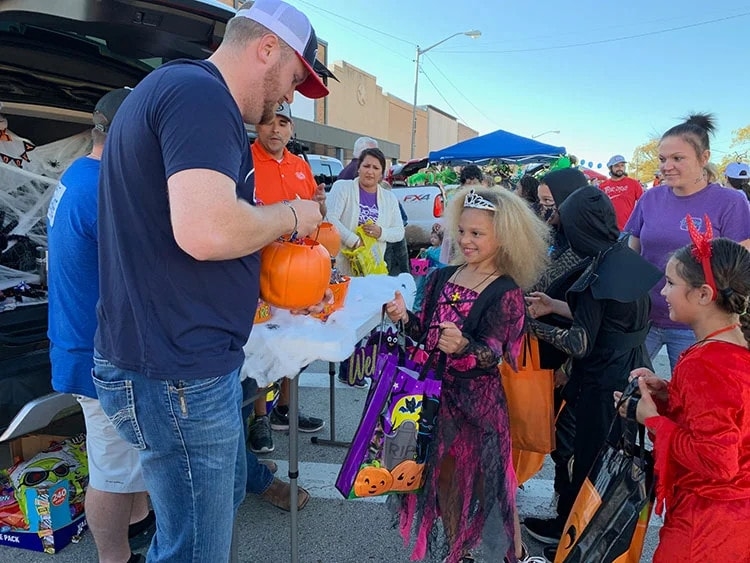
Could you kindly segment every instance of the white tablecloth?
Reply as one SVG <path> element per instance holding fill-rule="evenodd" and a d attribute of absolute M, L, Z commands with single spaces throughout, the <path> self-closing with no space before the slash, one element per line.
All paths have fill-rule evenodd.
<path fill-rule="evenodd" d="M 255 379 L 259 387 L 264 387 L 284 376 L 295 377 L 303 367 L 317 360 L 339 362 L 349 357 L 354 350 L 356 343 L 379 323 L 383 303 L 393 298 L 396 289 L 402 293 L 409 308 L 413 304 L 416 288 L 414 278 L 409 274 L 402 274 L 396 278 L 382 275 L 352 278 L 344 307 L 330 316 L 326 322 L 307 316 L 290 315 L 289 311 L 273 308 L 271 319 L 254 327 L 244 348 L 245 360 L 241 372 L 241 379 L 248 377 Z"/>

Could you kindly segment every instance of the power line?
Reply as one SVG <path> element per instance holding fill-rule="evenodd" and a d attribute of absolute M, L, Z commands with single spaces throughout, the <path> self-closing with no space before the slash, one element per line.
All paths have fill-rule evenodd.
<path fill-rule="evenodd" d="M 371 38 L 367 38 L 369 42 L 379 46 L 400 58 L 413 62 L 413 57 L 410 57 L 398 52 L 391 47 L 385 44 Z M 335 22 L 335 25 L 348 30 L 354 33 L 359 35 L 359 32 L 352 28 L 339 22 Z"/>
<path fill-rule="evenodd" d="M 473 108 L 489 122 L 494 124 L 499 127 L 499 124 L 495 120 L 490 118 L 465 95 L 448 77 L 439 67 L 435 64 L 433 59 L 426 55 L 425 56 L 432 65 L 441 75 L 453 88 L 456 92 L 470 104 Z"/>
<path fill-rule="evenodd" d="M 571 44 L 548 47 L 541 47 L 501 50 L 446 51 L 440 50 L 438 52 L 445 53 L 468 54 L 474 54 L 478 53 L 487 54 L 505 54 L 546 51 L 570 48 L 603 44 L 639 38 L 656 35 L 693 28 L 747 16 L 750 15 L 750 11 L 739 14 L 680 26 L 632 35 L 580 43 Z"/>
<path fill-rule="evenodd" d="M 385 36 L 390 38 L 410 45 L 416 48 L 416 44 L 407 40 L 402 37 L 399 37 L 361 23 L 355 20 L 347 18 L 335 12 L 327 10 L 304 0 L 298 0 L 296 1 L 315 10 L 326 13 L 340 19 Z"/>
<path fill-rule="evenodd" d="M 448 101 L 437 86 L 434 83 L 428 75 L 422 69 L 422 73 L 427 80 L 433 87 L 437 93 L 446 104 L 454 113 L 457 118 L 462 122 L 466 123 L 455 108 Z"/>
<path fill-rule="evenodd" d="M 597 25 L 597 30 L 601 32 L 611 32 L 610 35 L 618 32 L 622 32 L 630 28 L 637 26 L 641 28 L 645 25 L 654 26 L 652 25 L 671 24 L 687 19 L 683 16 L 679 18 L 670 17 L 646 21 L 640 21 L 622 25 L 609 25 L 607 26 Z M 520 40 L 524 42 L 546 40 L 550 38 L 549 34 L 543 34 L 545 35 L 517 37 L 513 38 L 487 41 L 483 39 L 481 43 L 483 47 L 492 47 L 516 43 Z M 554 36 L 560 39 L 572 36 L 581 37 L 581 30 L 569 31 L 561 34 L 558 30 Z M 707 17 L 714 17 L 720 14 L 722 18 L 727 10 L 721 10 L 716 12 L 702 14 Z"/>

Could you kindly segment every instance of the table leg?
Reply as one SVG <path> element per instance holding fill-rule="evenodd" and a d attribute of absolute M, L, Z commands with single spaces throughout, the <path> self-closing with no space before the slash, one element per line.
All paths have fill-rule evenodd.
<path fill-rule="evenodd" d="M 348 442 L 337 441 L 335 434 L 335 412 L 336 368 L 336 362 L 329 362 L 329 374 L 330 378 L 329 391 L 330 427 L 330 439 L 321 439 L 317 436 L 311 437 L 311 443 L 318 445 L 344 447 L 348 448 L 351 444 Z"/>
<path fill-rule="evenodd" d="M 289 392 L 289 465 L 288 475 L 290 484 L 290 518 L 291 548 L 291 563 L 299 563 L 298 531 L 298 480 L 299 470 L 298 463 L 298 433 L 299 401 L 298 392 L 299 374 L 295 377 L 290 379 Z"/>

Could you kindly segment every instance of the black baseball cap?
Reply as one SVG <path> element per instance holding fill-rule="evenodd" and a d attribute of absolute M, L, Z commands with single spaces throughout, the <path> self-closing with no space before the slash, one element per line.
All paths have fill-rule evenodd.
<path fill-rule="evenodd" d="M 121 105 L 132 89 L 125 87 L 113 90 L 104 95 L 97 103 L 95 107 L 93 117 L 96 129 L 103 133 L 107 133 L 116 113 Z"/>

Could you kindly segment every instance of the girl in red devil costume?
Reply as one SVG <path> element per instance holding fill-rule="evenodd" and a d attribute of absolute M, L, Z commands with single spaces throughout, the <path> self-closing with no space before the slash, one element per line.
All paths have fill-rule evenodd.
<path fill-rule="evenodd" d="M 655 443 L 657 512 L 666 516 L 653 562 L 658 563 L 722 561 L 750 562 L 750 351 L 747 346 L 750 339 L 750 253 L 737 243 L 722 238 L 713 240 L 710 222 L 705 216 L 705 234 L 699 233 L 689 215 L 687 220 L 693 244 L 678 250 L 666 265 L 666 285 L 661 293 L 667 301 L 671 319 L 690 325 L 698 341 L 682 354 L 675 368 L 671 382 L 664 381 L 645 368 L 635 370 L 631 377 L 638 377 L 642 398 L 622 407 L 619 414 L 634 416 L 651 432 Z"/>

